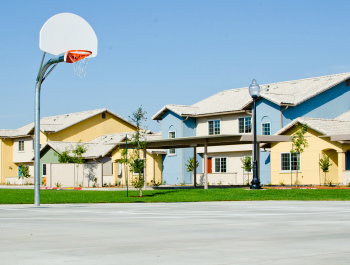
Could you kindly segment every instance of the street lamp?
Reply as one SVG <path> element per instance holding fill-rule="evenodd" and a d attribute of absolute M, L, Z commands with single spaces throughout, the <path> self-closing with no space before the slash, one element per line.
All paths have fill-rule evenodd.
<path fill-rule="evenodd" d="M 250 95 L 253 99 L 253 118 L 254 138 L 254 151 L 253 170 L 253 179 L 251 183 L 250 189 L 261 189 L 258 173 L 257 162 L 257 143 L 256 134 L 257 136 L 256 129 L 256 101 L 260 94 L 260 87 L 257 83 L 255 79 L 253 79 L 252 83 L 249 87 L 249 91 Z"/>

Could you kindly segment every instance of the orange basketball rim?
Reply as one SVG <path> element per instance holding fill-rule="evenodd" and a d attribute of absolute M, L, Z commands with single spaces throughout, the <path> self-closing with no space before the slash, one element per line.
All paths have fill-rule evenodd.
<path fill-rule="evenodd" d="M 83 50 L 71 50 L 65 53 L 65 62 L 68 63 L 74 63 L 87 57 L 91 55 L 92 53 L 91 51 Z"/>

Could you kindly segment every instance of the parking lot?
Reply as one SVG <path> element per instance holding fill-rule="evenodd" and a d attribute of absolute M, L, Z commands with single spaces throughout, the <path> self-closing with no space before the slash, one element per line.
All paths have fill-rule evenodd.
<path fill-rule="evenodd" d="M 350 256 L 350 202 L 322 202 L 278 201 L 257 201 L 253 202 L 214 202 L 192 203 L 145 203 L 123 204 L 77 204 L 43 205 L 36 207 L 32 205 L 0 205 L 0 260 L 2 264 L 166 264 L 348 264 Z"/>

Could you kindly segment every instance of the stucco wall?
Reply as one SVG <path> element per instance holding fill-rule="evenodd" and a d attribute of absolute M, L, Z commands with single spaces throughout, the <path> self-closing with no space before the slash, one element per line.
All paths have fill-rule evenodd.
<path fill-rule="evenodd" d="M 29 137 L 24 137 L 26 138 L 17 138 L 13 139 L 13 162 L 16 163 L 31 162 L 34 156 L 33 143 L 33 138 Z M 24 151 L 19 151 L 19 141 L 24 141 Z"/>
<path fill-rule="evenodd" d="M 13 162 L 13 140 L 11 139 L 1 139 L 1 150 L 0 150 L 2 155 L 1 164 L 1 182 L 5 184 L 6 178 L 7 177 L 18 177 L 18 169 L 17 165 Z"/>
<path fill-rule="evenodd" d="M 197 120 L 197 136 L 202 136 L 209 135 L 208 125 L 208 121 L 213 120 L 220 120 L 220 127 L 221 131 L 220 134 L 238 134 L 239 132 L 238 128 L 239 128 L 238 118 L 245 117 L 251 117 L 251 115 L 250 114 L 242 113 L 237 113 L 239 114 L 234 114 L 222 115 L 206 117 L 198 117 Z"/>
<path fill-rule="evenodd" d="M 105 134 L 125 132 L 132 132 L 136 129 L 131 125 L 122 120 L 107 112 L 106 113 L 106 117 L 104 120 L 101 113 L 79 123 L 69 127 L 61 131 L 56 133 L 52 133 L 47 136 L 48 141 L 67 141 L 76 142 L 80 140 L 84 142 L 90 141 L 101 135 Z M 47 142 L 42 142 L 41 138 L 41 143 Z"/>

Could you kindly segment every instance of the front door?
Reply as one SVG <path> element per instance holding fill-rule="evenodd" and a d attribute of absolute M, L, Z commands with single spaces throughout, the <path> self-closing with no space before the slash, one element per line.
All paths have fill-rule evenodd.
<path fill-rule="evenodd" d="M 207 171 L 208 173 L 212 173 L 212 157 L 208 157 L 208 162 Z"/>

